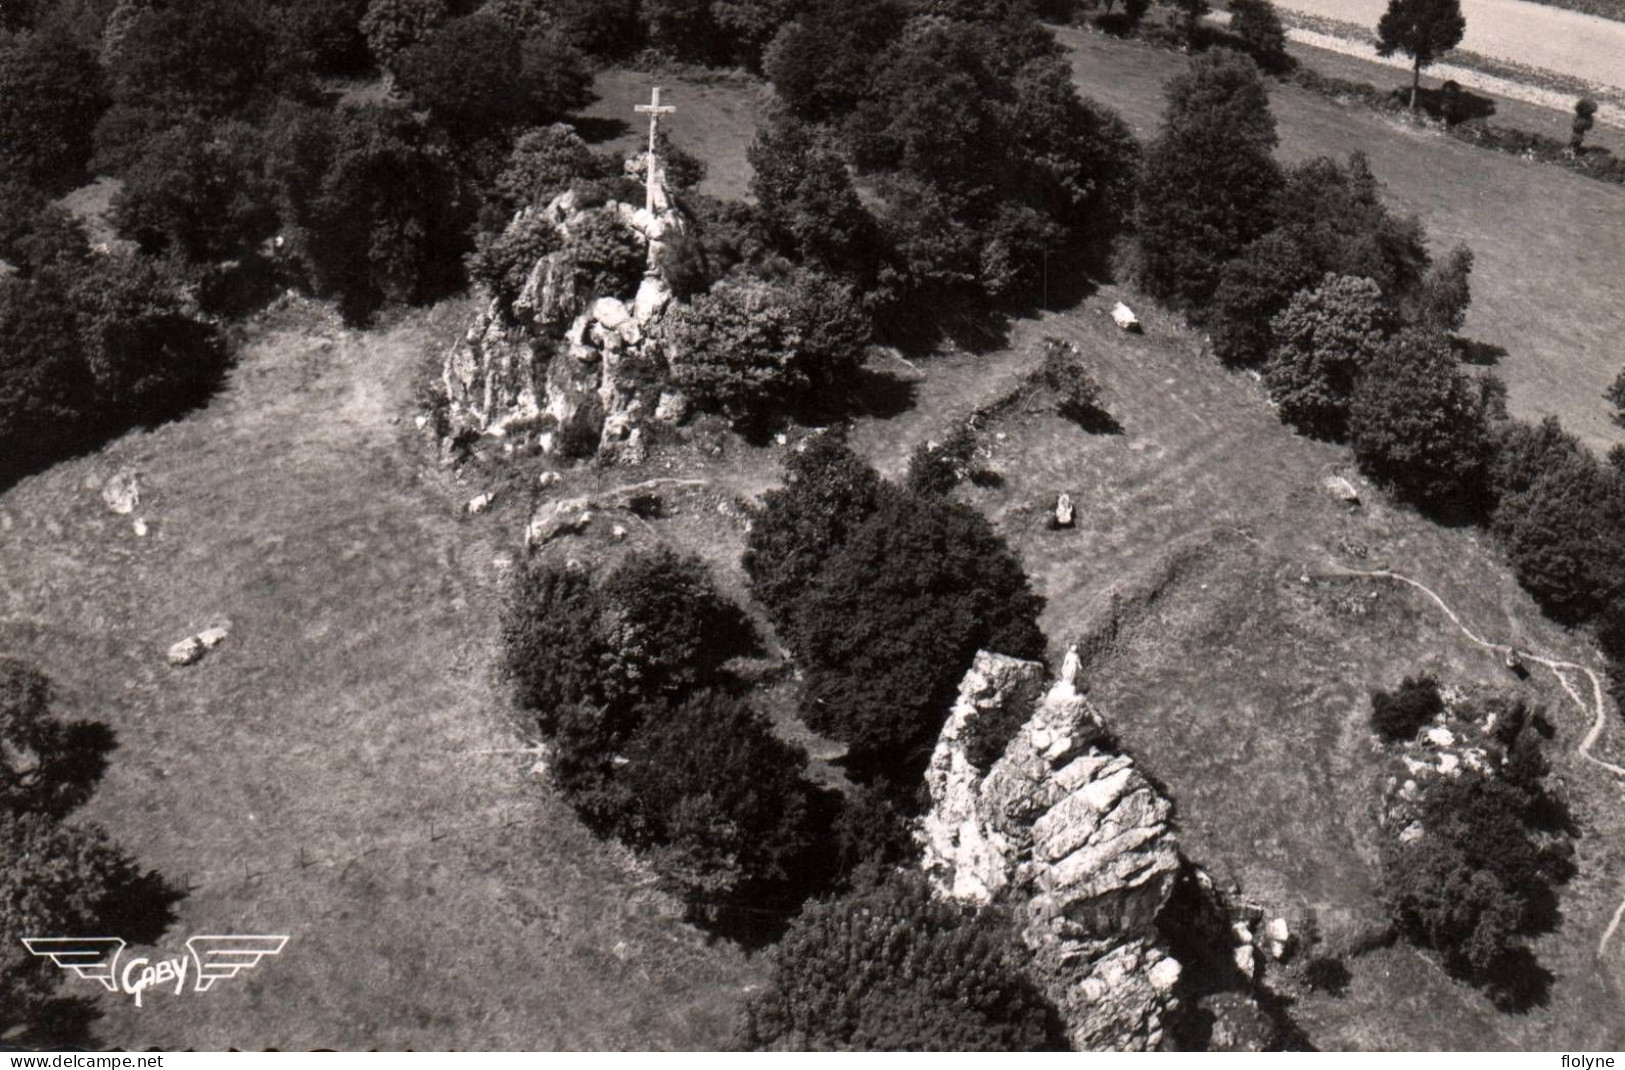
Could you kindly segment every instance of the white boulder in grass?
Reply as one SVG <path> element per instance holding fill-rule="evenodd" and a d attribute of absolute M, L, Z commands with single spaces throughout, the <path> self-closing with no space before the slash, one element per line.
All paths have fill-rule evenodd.
<path fill-rule="evenodd" d="M 1141 324 L 1133 310 L 1123 302 L 1119 301 L 1114 304 L 1111 314 L 1113 319 L 1117 326 L 1123 330 L 1137 332 L 1141 331 Z"/>
<path fill-rule="evenodd" d="M 130 471 L 121 471 L 106 482 L 102 490 L 102 497 L 109 510 L 118 515 L 129 515 L 140 504 L 141 496 L 138 474 Z"/>
<path fill-rule="evenodd" d="M 220 645 L 228 638 L 230 633 L 228 624 L 217 624 L 204 629 L 196 634 L 171 645 L 167 652 L 167 659 L 172 667 L 186 667 L 201 661 L 206 654 Z"/>

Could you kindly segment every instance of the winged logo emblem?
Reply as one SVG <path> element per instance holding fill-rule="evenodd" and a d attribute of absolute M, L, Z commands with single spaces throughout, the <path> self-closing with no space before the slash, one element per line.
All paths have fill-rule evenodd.
<path fill-rule="evenodd" d="M 290 938 L 286 935 L 223 934 L 194 936 L 185 941 L 188 955 L 151 960 L 136 955 L 119 965 L 127 941 L 114 937 L 26 937 L 21 940 L 30 953 L 51 960 L 57 967 L 101 984 L 106 990 L 134 996 L 137 1006 L 142 1005 L 142 994 L 149 988 L 172 986 L 176 995 L 184 991 L 190 973 L 194 992 L 207 992 L 219 981 L 231 979 L 258 966 L 265 958 L 280 954 Z"/>
<path fill-rule="evenodd" d="M 279 954 L 290 938 L 286 935 L 259 936 L 245 935 L 199 935 L 187 939 L 187 946 L 196 964 L 196 992 L 207 992 L 216 981 L 235 977 L 241 972 L 252 969 L 265 957 Z"/>
<path fill-rule="evenodd" d="M 115 971 L 119 956 L 126 945 L 124 940 L 112 937 L 25 937 L 22 941 L 27 949 L 34 955 L 51 959 L 56 966 L 72 972 L 85 979 L 97 981 L 110 991 L 117 991 L 118 987 Z"/>

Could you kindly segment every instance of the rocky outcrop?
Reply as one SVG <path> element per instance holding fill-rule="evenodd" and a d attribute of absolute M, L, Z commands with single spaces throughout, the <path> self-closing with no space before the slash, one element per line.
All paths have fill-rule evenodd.
<path fill-rule="evenodd" d="M 510 233 L 523 228 L 552 228 L 557 248 L 539 257 L 511 303 L 494 296 L 443 360 L 441 380 L 447 402 L 447 422 L 450 438 L 471 434 L 530 439 L 544 452 L 554 452 L 568 442 L 596 441 L 598 451 L 619 460 L 638 461 L 645 451 L 641 421 L 671 412 L 656 399 L 644 399 L 635 369 L 659 366 L 659 328 L 673 297 L 661 271 L 660 250 L 686 224 L 665 196 L 658 177 L 654 210 L 613 200 L 599 205 L 585 205 L 573 190 L 560 195 L 543 208 L 524 208 L 510 224 Z M 591 214 L 606 215 L 643 243 L 650 267 L 630 299 L 584 292 L 568 240 Z"/>
<path fill-rule="evenodd" d="M 947 895 L 982 904 L 1000 895 L 1016 909 L 1022 938 L 1032 954 L 1036 978 L 1062 1013 L 1074 1046 L 1087 1050 L 1144 1050 L 1159 1047 L 1182 969 L 1158 934 L 1157 919 L 1173 893 L 1182 862 L 1170 827 L 1171 805 L 1111 742 L 1099 714 L 1073 684 L 1077 660 L 1069 657 L 1062 679 L 1050 683 L 1041 664 L 984 652 L 977 654 L 932 757 L 926 779 L 932 804 L 920 827 L 926 870 Z M 978 717 L 1013 723 L 1023 713 L 1022 725 L 984 776 L 968 759 L 965 741 Z"/>

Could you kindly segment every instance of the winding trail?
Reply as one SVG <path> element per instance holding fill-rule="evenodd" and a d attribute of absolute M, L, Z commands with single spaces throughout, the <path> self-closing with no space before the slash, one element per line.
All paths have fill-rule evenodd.
<path fill-rule="evenodd" d="M 1519 651 L 1517 656 L 1549 668 L 1582 713 L 1595 716 L 1590 729 L 1577 748 L 1578 757 L 1604 770 L 1625 778 L 1625 768 L 1595 757 L 1591 751 L 1607 723 L 1607 704 L 1602 680 L 1593 669 L 1576 663 L 1543 657 L 1526 651 Z M 1330 567 L 1338 574 L 1356 577 L 1389 579 L 1406 584 L 1420 591 L 1433 601 L 1471 642 L 1486 649 L 1504 653 L 1513 653 L 1513 647 L 1484 639 L 1469 628 L 1439 594 L 1421 582 L 1390 570 L 1355 570 L 1333 562 Z M 1625 901 L 1621 901 L 1598 943 L 1598 957 L 1605 956 L 1609 944 L 1625 919 Z M 1588 702 L 1565 673 L 1578 670 L 1589 677 L 1592 687 L 1592 700 Z"/>

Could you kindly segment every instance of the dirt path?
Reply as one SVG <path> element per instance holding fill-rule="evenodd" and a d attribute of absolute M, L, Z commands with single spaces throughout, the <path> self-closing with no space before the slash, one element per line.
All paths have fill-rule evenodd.
<path fill-rule="evenodd" d="M 1625 24 L 1564 9 L 1517 0 L 1461 0 L 1467 26 L 1462 48 L 1496 59 L 1544 69 L 1587 81 L 1625 89 Z M 1280 0 L 1283 9 L 1374 28 L 1387 6 L 1386 0 Z"/>
<path fill-rule="evenodd" d="M 1595 757 L 1591 751 L 1606 725 L 1608 709 L 1602 680 L 1594 670 L 1576 663 L 1540 656 L 1527 651 L 1518 651 L 1520 658 L 1546 667 L 1551 671 L 1583 714 L 1593 719 L 1589 730 L 1577 748 L 1577 753 L 1583 760 L 1617 776 L 1625 777 L 1625 768 Z M 1504 654 L 1511 653 L 1514 648 L 1509 645 L 1486 640 L 1471 630 L 1439 594 L 1421 582 L 1390 570 L 1355 570 L 1334 563 L 1330 565 L 1337 574 L 1358 577 L 1391 579 L 1408 585 L 1420 591 L 1433 601 L 1471 642 L 1483 648 Z M 1600 958 L 1606 954 L 1609 944 L 1625 916 L 1625 901 L 1622 901 L 1599 940 L 1597 952 Z M 1575 689 L 1565 672 L 1582 671 L 1591 681 L 1593 694 L 1590 703 Z"/>

